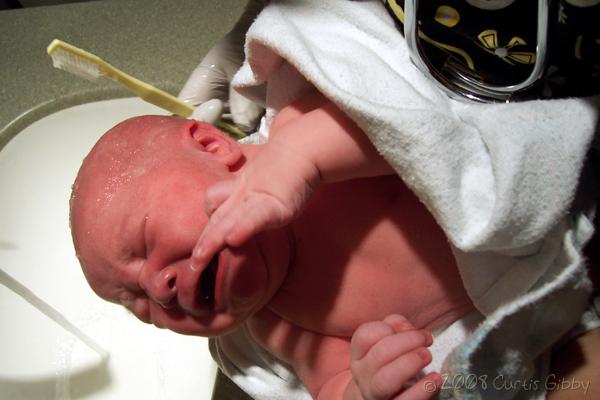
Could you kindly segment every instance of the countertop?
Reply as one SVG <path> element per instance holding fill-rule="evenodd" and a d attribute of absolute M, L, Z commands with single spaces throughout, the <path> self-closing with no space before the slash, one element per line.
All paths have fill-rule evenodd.
<path fill-rule="evenodd" d="M 48 114 L 70 106 L 96 100 L 131 96 L 111 80 L 101 79 L 91 82 L 54 68 L 45 48 L 55 37 L 95 54 L 131 75 L 176 95 L 193 69 L 216 41 L 232 27 L 248 0 L 100 0 L 90 2 L 0 11 L 0 142 L 0 149 L 15 135 L 25 127 Z"/>

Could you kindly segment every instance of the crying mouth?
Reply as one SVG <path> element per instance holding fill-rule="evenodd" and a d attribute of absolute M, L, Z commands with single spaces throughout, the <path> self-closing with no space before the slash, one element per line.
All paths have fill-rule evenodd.
<path fill-rule="evenodd" d="M 200 305 L 207 306 L 214 306 L 214 296 L 216 276 L 217 271 L 219 254 L 216 254 L 212 259 L 208 265 L 201 274 L 197 290 L 197 300 Z"/>

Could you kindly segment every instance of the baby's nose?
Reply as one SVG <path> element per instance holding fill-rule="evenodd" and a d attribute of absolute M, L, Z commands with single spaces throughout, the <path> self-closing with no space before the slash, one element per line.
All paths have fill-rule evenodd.
<path fill-rule="evenodd" d="M 146 283 L 145 288 L 148 295 L 152 300 L 168 308 L 170 302 L 177 295 L 177 274 L 175 269 L 167 267 L 149 277 Z"/>

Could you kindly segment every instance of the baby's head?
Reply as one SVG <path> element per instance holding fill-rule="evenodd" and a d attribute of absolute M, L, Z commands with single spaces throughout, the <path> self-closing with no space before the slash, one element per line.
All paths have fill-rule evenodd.
<path fill-rule="evenodd" d="M 245 162 L 241 146 L 210 125 L 176 117 L 144 116 L 127 120 L 108 131 L 98 142 L 83 162 L 74 185 L 71 201 L 71 227 L 75 249 L 87 280 L 96 293 L 104 299 L 124 305 L 143 321 L 186 334 L 215 335 L 230 330 L 266 303 L 281 282 L 283 272 L 279 272 L 281 257 L 263 249 L 279 239 L 276 233 L 267 233 L 265 237 L 258 236 L 237 249 L 224 249 L 204 268 L 197 272 L 190 268 L 190 257 L 195 244 L 208 220 L 204 210 L 204 193 L 211 184 L 224 179 L 232 179 Z"/>

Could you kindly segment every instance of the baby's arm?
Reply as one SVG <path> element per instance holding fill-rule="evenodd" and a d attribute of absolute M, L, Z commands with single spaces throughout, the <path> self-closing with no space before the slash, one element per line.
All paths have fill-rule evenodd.
<path fill-rule="evenodd" d="M 246 165 L 235 180 L 219 182 L 206 192 L 206 209 L 210 219 L 195 248 L 193 259 L 194 265 L 202 265 L 210 260 L 215 253 L 225 246 L 238 246 L 259 232 L 269 228 L 286 225 L 300 212 L 315 189 L 322 183 L 328 183 L 362 177 L 392 174 L 393 170 L 379 154 L 359 127 L 332 103 L 316 92 L 283 109 L 273 123 L 269 140 L 253 160 Z"/>
<path fill-rule="evenodd" d="M 333 103 L 326 99 L 321 93 L 314 91 L 280 111 L 271 126 L 271 135 L 269 140 L 270 144 L 277 144 L 278 148 L 287 148 L 297 153 L 312 162 L 318 171 L 321 183 L 330 183 L 358 178 L 395 174 L 395 172 L 378 152 L 361 129 Z"/>
<path fill-rule="evenodd" d="M 267 309 L 263 309 L 250 320 L 250 331 L 257 341 L 278 358 L 291 365 L 313 397 L 322 400 L 403 400 L 428 399 L 435 395 L 442 383 L 439 374 L 433 373 L 421 378 L 413 386 L 405 387 L 406 383 L 414 378 L 419 371 L 431 361 L 431 356 L 425 348 L 433 343 L 431 336 L 428 332 L 416 329 L 404 318 L 398 315 L 390 315 L 382 321 L 369 322 L 360 326 L 353 335 L 351 341 L 345 338 L 328 336 L 305 330 L 282 319 Z"/>

